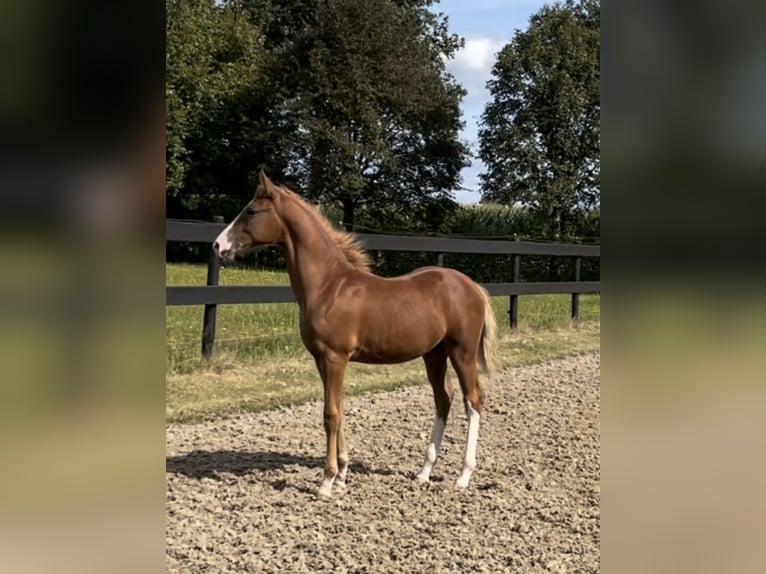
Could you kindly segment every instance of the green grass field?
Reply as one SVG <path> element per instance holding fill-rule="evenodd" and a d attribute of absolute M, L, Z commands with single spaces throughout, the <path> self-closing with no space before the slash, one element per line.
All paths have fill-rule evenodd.
<path fill-rule="evenodd" d="M 192 422 L 298 404 L 322 398 L 321 384 L 312 359 L 302 346 L 298 331 L 298 307 L 291 304 L 223 305 L 218 307 L 216 343 L 213 357 L 208 363 L 200 358 L 203 309 L 198 306 L 166 306 L 167 375 L 166 382 L 166 419 L 170 422 Z M 548 296 L 520 296 L 519 303 L 519 329 L 512 332 L 508 326 L 508 297 L 493 298 L 499 329 L 498 347 L 501 369 L 600 349 L 600 296 L 582 296 L 581 301 L 581 322 L 575 326 L 569 319 L 570 296 L 566 295 Z M 422 361 L 417 360 L 399 365 L 368 365 L 352 363 L 347 372 L 344 392 L 348 395 L 390 390 L 409 385 L 427 384 Z M 263 285 L 288 284 L 287 274 L 243 269 L 221 269 L 221 285 Z M 203 285 L 206 277 L 205 265 L 166 265 L 166 285 Z"/>
<path fill-rule="evenodd" d="M 302 356 L 306 354 L 298 332 L 298 307 L 290 302 L 285 304 L 222 305 L 217 308 L 217 325 L 215 347 L 216 354 L 227 356 L 230 361 L 250 362 Z M 200 355 L 203 308 L 199 306 L 167 306 L 166 314 L 167 371 L 172 374 L 192 373 L 204 367 Z M 519 297 L 519 326 L 522 331 L 548 331 L 570 326 L 569 312 L 571 299 L 569 295 L 537 295 Z M 220 285 L 289 285 L 287 273 L 223 268 L 220 274 Z M 166 268 L 166 285 L 205 285 L 206 269 L 205 265 L 180 265 L 168 264 Z M 600 316 L 600 296 L 583 295 L 580 304 L 581 322 L 599 321 Z M 498 323 L 500 338 L 509 333 L 508 319 L 509 297 L 496 297 L 492 301 Z"/>

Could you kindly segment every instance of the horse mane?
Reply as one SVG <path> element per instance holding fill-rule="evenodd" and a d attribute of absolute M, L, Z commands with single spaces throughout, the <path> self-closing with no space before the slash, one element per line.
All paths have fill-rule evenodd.
<path fill-rule="evenodd" d="M 278 186 L 280 191 L 299 205 L 304 208 L 307 213 L 329 237 L 334 244 L 339 248 L 348 262 L 354 267 L 361 270 L 367 271 L 371 271 L 371 261 L 360 240 L 355 234 L 337 229 L 321 213 L 318 208 L 308 202 L 296 193 L 282 186 Z"/>

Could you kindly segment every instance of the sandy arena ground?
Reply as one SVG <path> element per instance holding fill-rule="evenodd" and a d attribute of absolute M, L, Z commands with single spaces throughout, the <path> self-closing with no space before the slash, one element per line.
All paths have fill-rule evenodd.
<path fill-rule="evenodd" d="M 431 429 L 433 408 L 430 385 L 346 400 L 345 428 L 351 459 L 347 493 L 324 501 L 315 494 L 322 478 L 324 440 L 321 403 L 194 425 L 167 426 L 167 499 L 166 564 L 168 573 L 271 573 L 328 572 L 341 573 L 598 572 L 600 567 L 599 406 L 600 355 L 589 354 L 503 371 L 486 390 L 487 398 L 480 430 L 477 469 L 466 492 L 453 486 L 460 473 L 467 424 L 459 390 L 448 422 L 442 452 L 427 486 L 413 480 L 420 468 Z"/>

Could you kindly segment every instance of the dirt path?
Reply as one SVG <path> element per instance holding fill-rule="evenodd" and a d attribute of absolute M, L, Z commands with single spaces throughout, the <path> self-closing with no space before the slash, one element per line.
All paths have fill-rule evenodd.
<path fill-rule="evenodd" d="M 349 399 L 346 404 L 346 425 L 351 461 L 347 492 L 328 501 L 315 498 L 322 474 L 324 439 L 320 404 L 195 425 L 170 425 L 167 430 L 167 571 L 171 573 L 231 572 L 276 573 L 319 572 L 373 573 L 564 572 L 599 572 L 600 511 L 599 466 L 599 354 L 589 354 L 506 371 L 487 390 L 487 402 L 481 423 L 477 469 L 467 492 L 452 486 L 460 473 L 466 426 L 461 400 L 456 401 L 447 428 L 441 457 L 434 468 L 431 485 L 421 486 L 413 478 L 421 465 L 432 422 L 432 400 L 429 386 Z"/>

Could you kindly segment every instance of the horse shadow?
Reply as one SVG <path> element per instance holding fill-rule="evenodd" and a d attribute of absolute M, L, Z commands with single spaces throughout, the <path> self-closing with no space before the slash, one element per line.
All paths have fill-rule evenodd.
<path fill-rule="evenodd" d="M 220 480 L 222 474 L 231 474 L 241 476 L 261 472 L 284 470 L 295 465 L 310 469 L 320 469 L 324 467 L 325 458 L 277 451 L 238 451 L 223 450 L 219 451 L 195 451 L 182 455 L 166 457 L 166 473 L 180 474 L 193 479 L 211 478 Z M 364 462 L 352 460 L 349 465 L 350 474 L 391 476 L 403 473 L 385 469 L 368 467 Z"/>

